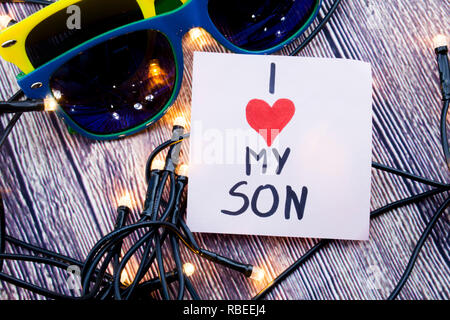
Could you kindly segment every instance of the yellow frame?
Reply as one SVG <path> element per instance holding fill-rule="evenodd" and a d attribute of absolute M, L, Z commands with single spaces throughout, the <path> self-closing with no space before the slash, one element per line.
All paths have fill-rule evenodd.
<path fill-rule="evenodd" d="M 82 1 L 84 0 L 60 0 L 31 15 L 19 23 L 13 25 L 3 30 L 0 34 L 0 54 L 5 60 L 12 63 L 18 67 L 23 73 L 27 74 L 35 70 L 27 55 L 25 47 L 25 42 L 28 35 L 38 24 L 50 16 L 70 6 Z M 155 6 L 153 0 L 136 0 L 141 9 L 145 19 L 155 16 Z M 1 46 L 5 42 L 15 40 L 15 44 L 9 47 L 5 47 Z"/>

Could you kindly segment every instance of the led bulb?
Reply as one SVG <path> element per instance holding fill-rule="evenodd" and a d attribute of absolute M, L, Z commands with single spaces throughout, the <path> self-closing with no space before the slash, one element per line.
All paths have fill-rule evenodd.
<path fill-rule="evenodd" d="M 57 110 L 58 104 L 54 97 L 48 97 L 44 99 L 44 110 L 48 112 Z"/>
<path fill-rule="evenodd" d="M 118 206 L 125 206 L 131 209 L 132 207 L 133 209 L 133 202 L 131 196 L 127 191 L 121 198 L 119 198 L 118 202 Z"/>
<path fill-rule="evenodd" d="M 264 270 L 256 266 L 253 266 L 252 273 L 250 276 L 251 279 L 258 281 L 262 281 L 264 278 L 265 274 Z"/>
<path fill-rule="evenodd" d="M 153 161 L 151 165 L 151 170 L 163 170 L 165 166 L 165 163 L 163 161 L 157 159 L 153 160 Z"/>
<path fill-rule="evenodd" d="M 0 31 L 8 27 L 8 24 L 11 22 L 12 18 L 10 16 L 6 15 L 1 15 L 0 18 Z"/>
<path fill-rule="evenodd" d="M 183 273 L 188 277 L 189 277 L 194 274 L 195 270 L 195 266 L 191 263 L 185 263 L 183 266 Z"/>
<path fill-rule="evenodd" d="M 174 121 L 173 126 L 179 126 L 185 128 L 186 124 L 186 122 L 184 118 L 182 117 L 177 117 Z"/>
<path fill-rule="evenodd" d="M 177 171 L 176 173 L 180 176 L 188 177 L 188 165 L 184 164 L 181 165 L 177 167 Z"/>
<path fill-rule="evenodd" d="M 433 39 L 434 48 L 436 48 L 443 47 L 448 45 L 448 39 L 446 35 L 442 34 L 437 34 Z"/>
<path fill-rule="evenodd" d="M 197 43 L 201 48 L 207 44 L 207 41 L 205 37 L 206 35 L 206 33 L 204 29 L 197 27 L 195 28 L 194 28 L 189 31 L 189 35 L 192 42 Z"/>
<path fill-rule="evenodd" d="M 120 281 L 123 285 L 128 286 L 132 283 L 131 282 L 125 269 L 124 269 L 121 274 Z"/>

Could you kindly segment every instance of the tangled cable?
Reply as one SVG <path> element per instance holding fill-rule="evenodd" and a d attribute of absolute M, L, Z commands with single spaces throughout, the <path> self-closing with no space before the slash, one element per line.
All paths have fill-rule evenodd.
<path fill-rule="evenodd" d="M 193 235 L 187 226 L 182 216 L 182 198 L 188 179 L 183 165 L 178 165 L 180 143 L 189 136 L 183 135 L 184 127 L 175 124 L 172 138 L 155 149 L 149 156 L 146 172 L 150 172 L 147 179 L 148 185 L 144 206 L 137 223 L 127 224 L 132 210 L 125 206 L 119 206 L 114 230 L 99 240 L 91 250 L 83 263 L 27 244 L 5 234 L 4 211 L 1 209 L 1 248 L 0 261 L 6 260 L 27 261 L 37 263 L 42 263 L 66 270 L 71 265 L 82 267 L 80 277 L 82 293 L 79 297 L 69 296 L 42 288 L 0 272 L 0 279 L 53 299 L 87 300 L 92 299 L 106 300 L 111 299 L 136 299 L 159 289 L 163 299 L 177 298 L 183 299 L 187 290 L 193 299 L 200 298 L 184 272 L 180 251 L 180 243 L 196 255 L 237 271 L 248 277 L 256 278 L 261 269 L 251 265 L 235 261 L 199 247 Z M 121 275 L 133 255 L 141 249 L 143 250 L 138 269 L 133 281 L 128 285 L 121 284 Z M 167 239 L 170 243 L 171 252 L 177 268 L 167 273 L 165 269 L 162 248 Z M 43 256 L 20 255 L 3 253 L 6 241 Z M 121 256 L 123 242 L 126 238 L 143 230 L 143 235 Z M 159 277 L 146 281 L 140 282 L 154 264 L 157 268 Z M 170 297 L 169 285 L 174 282 L 178 282 L 178 292 L 176 297 Z M 167 148 L 169 148 L 165 162 L 153 159 Z M 162 201 L 163 191 L 168 185 L 169 191 L 169 201 Z M 113 273 L 107 273 L 108 267 L 112 267 Z"/>

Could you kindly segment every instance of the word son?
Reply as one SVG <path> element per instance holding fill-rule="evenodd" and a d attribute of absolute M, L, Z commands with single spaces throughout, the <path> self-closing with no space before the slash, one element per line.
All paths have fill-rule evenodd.
<path fill-rule="evenodd" d="M 254 214 L 260 217 L 265 218 L 272 216 L 278 209 L 280 202 L 280 198 L 279 193 L 275 187 L 271 184 L 261 185 L 255 190 L 251 199 L 244 193 L 238 191 L 238 189 L 242 189 L 243 186 L 247 185 L 247 181 L 239 181 L 230 189 L 229 194 L 234 197 L 242 198 L 243 204 L 241 208 L 236 211 L 222 210 L 220 211 L 224 214 L 235 216 L 245 213 L 250 206 Z M 299 221 L 303 218 L 304 211 L 306 203 L 308 191 L 307 187 L 302 187 L 300 198 L 291 186 L 287 185 L 286 187 L 286 191 L 284 215 L 286 220 L 290 219 L 292 206 L 294 207 Z M 266 175 L 268 164 L 267 160 L 269 152 L 264 149 L 258 153 L 246 146 L 246 175 L 251 176 L 251 166 L 250 157 L 253 157 L 257 162 L 263 159 L 262 169 L 262 173 Z M 277 163 L 275 174 L 280 176 L 290 154 L 290 148 L 286 149 L 282 156 L 277 149 L 272 148 L 273 155 Z M 261 192 L 268 190 L 272 193 L 273 200 L 272 207 L 266 212 L 261 212 L 257 205 Z"/>

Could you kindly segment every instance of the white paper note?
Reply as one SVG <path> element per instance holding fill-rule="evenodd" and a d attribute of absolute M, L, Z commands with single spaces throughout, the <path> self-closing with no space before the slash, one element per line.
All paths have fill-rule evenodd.
<path fill-rule="evenodd" d="M 209 53 L 194 52 L 194 66 L 187 217 L 188 226 L 195 232 L 364 240 L 368 240 L 370 207 L 372 124 L 372 81 L 370 64 L 358 61 L 334 59 Z"/>

